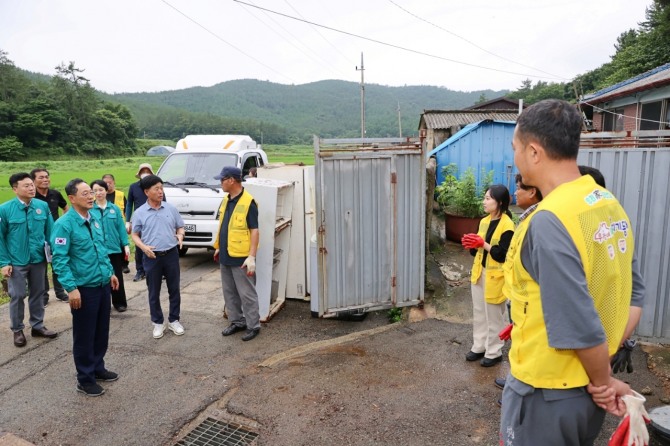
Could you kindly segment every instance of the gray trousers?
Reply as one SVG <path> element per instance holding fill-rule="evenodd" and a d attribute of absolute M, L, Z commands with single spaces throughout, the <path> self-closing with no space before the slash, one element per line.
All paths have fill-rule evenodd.
<path fill-rule="evenodd" d="M 230 323 L 239 327 L 245 326 L 249 329 L 253 329 L 260 328 L 259 306 L 257 293 L 255 287 L 255 275 L 250 277 L 246 275 L 246 269 L 243 269 L 238 266 L 232 266 L 220 265 L 222 288 L 226 310 Z"/>
<path fill-rule="evenodd" d="M 500 435 L 500 444 L 507 446 L 555 446 L 576 445 L 585 446 L 593 444 L 601 429 L 605 416 L 605 411 L 596 406 L 591 396 L 584 387 L 569 389 L 536 389 L 508 375 L 503 393 Z"/>
<path fill-rule="evenodd" d="M 31 327 L 36 329 L 43 328 L 44 310 L 44 288 L 45 284 L 44 279 L 47 266 L 46 262 L 31 264 L 24 266 L 13 266 L 11 276 L 7 279 L 8 285 L 8 291 L 10 298 L 9 310 L 10 316 L 10 327 L 13 332 L 21 331 L 25 328 L 24 321 L 26 286 L 29 290 L 29 294 L 28 303 L 30 316 L 29 321 Z"/>

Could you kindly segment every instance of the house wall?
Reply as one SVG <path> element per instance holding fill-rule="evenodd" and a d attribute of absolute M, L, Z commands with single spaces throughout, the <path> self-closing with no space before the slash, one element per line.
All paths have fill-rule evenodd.
<path fill-rule="evenodd" d="M 444 181 L 442 173 L 442 168 L 452 163 L 458 166 L 458 177 L 471 166 L 473 170 L 479 186 L 481 182 L 481 176 L 492 170 L 494 174 L 493 183 L 503 184 L 507 186 L 511 194 L 515 192 L 516 185 L 513 178 L 517 172 L 513 160 L 513 152 L 511 143 L 515 126 L 514 124 L 489 123 L 481 125 L 442 149 L 435 154 L 437 162 L 437 185 Z"/>
<path fill-rule="evenodd" d="M 637 117 L 638 109 L 637 104 L 631 104 L 624 107 L 624 131 L 634 131 L 638 129 L 638 122 L 636 118 Z"/>

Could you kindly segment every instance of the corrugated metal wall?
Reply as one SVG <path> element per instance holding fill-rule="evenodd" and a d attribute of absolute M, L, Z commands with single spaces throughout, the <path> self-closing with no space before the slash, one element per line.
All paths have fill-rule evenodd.
<path fill-rule="evenodd" d="M 628 214 L 634 229 L 637 255 L 641 263 L 642 274 L 646 285 L 646 299 L 642 317 L 636 333 L 640 336 L 658 342 L 670 342 L 670 284 L 668 280 L 670 263 L 670 149 L 619 148 L 615 149 L 581 149 L 577 162 L 597 168 L 604 174 L 608 189 L 613 192 L 622 204 Z"/>
<path fill-rule="evenodd" d="M 337 140 L 315 140 L 316 199 L 319 258 L 319 295 L 321 300 L 320 313 L 328 315 L 351 310 L 368 310 L 416 304 L 423 301 L 424 281 L 424 237 L 425 179 L 424 154 L 419 145 L 378 148 L 335 145 Z"/>
<path fill-rule="evenodd" d="M 493 184 L 506 184 L 512 196 L 516 188 L 514 177 L 517 171 L 514 166 L 513 151 L 511 144 L 515 127 L 515 123 L 483 122 L 467 134 L 447 146 L 436 154 L 437 164 L 437 180 L 439 185 L 443 180 L 442 168 L 452 163 L 457 164 L 459 177 L 468 167 L 472 167 L 479 186 L 482 172 L 487 173 L 492 170 L 494 174 Z"/>

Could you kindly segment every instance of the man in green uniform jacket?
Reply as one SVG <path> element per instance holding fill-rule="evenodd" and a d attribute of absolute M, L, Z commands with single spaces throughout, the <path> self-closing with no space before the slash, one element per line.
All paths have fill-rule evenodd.
<path fill-rule="evenodd" d="M 56 338 L 58 333 L 47 329 L 44 325 L 44 303 L 43 299 L 47 262 L 45 250 L 52 230 L 53 221 L 47 204 L 35 199 L 35 187 L 33 181 L 28 173 L 17 173 L 10 176 L 9 183 L 17 197 L 0 206 L 0 266 L 3 276 L 7 278 L 10 298 L 10 327 L 13 332 L 14 346 L 23 347 L 27 342 L 24 333 L 24 300 L 26 296 L 26 283 L 29 291 L 28 303 L 30 315 L 31 335 L 35 337 Z"/>
<path fill-rule="evenodd" d="M 72 314 L 73 340 L 73 353 L 78 382 L 76 390 L 88 396 L 98 396 L 103 394 L 104 390 L 96 381 L 116 381 L 119 375 L 106 369 L 104 359 L 108 346 L 111 299 L 111 289 L 117 289 L 119 284 L 109 260 L 105 246 L 102 225 L 90 210 L 93 206 L 94 196 L 89 186 L 82 179 L 73 179 L 66 186 L 65 190 L 73 208 L 58 220 L 54 226 L 52 233 L 53 258 L 52 265 L 68 295 Z"/>

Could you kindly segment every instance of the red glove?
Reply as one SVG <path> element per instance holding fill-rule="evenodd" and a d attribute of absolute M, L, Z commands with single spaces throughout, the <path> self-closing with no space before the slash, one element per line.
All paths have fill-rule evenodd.
<path fill-rule="evenodd" d="M 484 239 L 480 236 L 476 234 L 465 234 L 461 240 L 462 244 L 465 248 L 472 249 L 476 249 L 480 248 L 484 246 Z"/>
<path fill-rule="evenodd" d="M 498 335 L 500 340 L 505 341 L 511 339 L 511 333 L 513 326 L 512 322 L 500 331 Z"/>
<path fill-rule="evenodd" d="M 217 263 L 219 262 L 219 253 L 215 253 L 213 257 L 213 261 Z"/>

